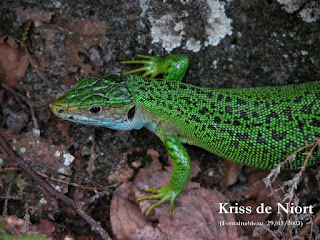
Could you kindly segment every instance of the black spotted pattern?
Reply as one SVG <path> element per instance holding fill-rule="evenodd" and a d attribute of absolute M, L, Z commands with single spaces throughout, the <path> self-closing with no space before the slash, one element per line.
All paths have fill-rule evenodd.
<path fill-rule="evenodd" d="M 314 82 L 296 85 L 290 85 L 273 88 L 266 87 L 245 89 L 211 89 L 198 87 L 174 81 L 169 81 L 158 79 L 150 79 L 133 76 L 128 78 L 127 85 L 131 92 L 135 94 L 136 104 L 155 122 L 170 122 L 174 129 L 161 129 L 161 132 L 172 131 L 188 142 L 201 147 L 237 163 L 265 169 L 272 169 L 299 148 L 315 141 L 315 137 L 320 135 L 320 82 Z M 286 169 L 298 169 L 303 163 L 306 156 L 298 153 L 294 162 L 286 165 Z M 309 166 L 319 161 L 319 154 L 315 153 L 308 163 Z"/>

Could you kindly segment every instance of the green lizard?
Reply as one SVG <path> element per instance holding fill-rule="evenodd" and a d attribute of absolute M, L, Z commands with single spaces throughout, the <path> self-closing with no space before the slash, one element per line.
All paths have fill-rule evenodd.
<path fill-rule="evenodd" d="M 130 75 L 116 74 L 100 77 L 90 77 L 76 84 L 72 90 L 53 102 L 52 107 L 53 113 L 63 119 L 78 123 L 105 127 L 117 130 L 139 129 L 145 127 L 154 133 L 163 141 L 173 162 L 174 168 L 168 185 L 159 189 L 145 189 L 155 194 L 138 198 L 137 201 L 153 199 L 160 199 L 147 210 L 146 215 L 150 214 L 153 209 L 166 201 L 170 201 L 169 213 L 172 213 L 175 200 L 183 190 L 189 180 L 192 168 L 190 158 L 182 143 L 198 146 L 234 162 L 248 166 L 265 169 L 273 169 L 294 151 L 320 138 L 320 82 L 314 82 L 270 88 L 266 87 L 239 89 L 210 89 L 187 84 L 181 82 L 189 63 L 188 57 L 184 55 L 172 55 L 165 57 L 156 57 L 137 55 L 145 59 L 122 62 L 132 64 L 146 64 L 142 67 L 125 73 Z M 285 164 L 285 169 L 298 169 L 304 164 L 305 154 L 298 152 L 294 161 Z M 307 166 L 313 165 L 319 161 L 319 154 L 315 152 L 312 158 L 307 162 Z M 144 71 L 143 76 L 129 74 Z M 163 79 L 153 79 L 159 74 L 163 74 Z"/>

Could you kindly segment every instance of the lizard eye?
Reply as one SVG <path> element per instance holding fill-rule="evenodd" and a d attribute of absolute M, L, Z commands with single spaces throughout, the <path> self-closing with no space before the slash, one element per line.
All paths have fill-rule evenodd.
<path fill-rule="evenodd" d="M 95 107 L 90 107 L 89 110 L 89 112 L 93 114 L 97 114 L 101 112 L 102 111 L 102 107 L 100 106 L 93 106 Z"/>
<path fill-rule="evenodd" d="M 135 106 L 133 107 L 129 110 L 127 115 L 128 119 L 132 119 L 134 117 L 135 111 Z"/>

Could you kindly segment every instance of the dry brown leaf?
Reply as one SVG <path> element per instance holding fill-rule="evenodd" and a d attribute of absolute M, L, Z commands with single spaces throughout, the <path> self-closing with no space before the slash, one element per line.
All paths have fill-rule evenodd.
<path fill-rule="evenodd" d="M 33 21 L 33 22 L 37 21 L 45 23 L 49 23 L 51 21 L 52 17 L 54 14 L 54 12 L 47 11 L 34 8 L 30 8 L 16 7 L 18 8 L 13 8 L 13 9 L 18 17 L 19 21 L 23 23 L 29 20 Z"/>
<path fill-rule="evenodd" d="M 151 169 L 155 171 L 159 171 L 163 168 L 162 167 L 161 163 L 159 159 L 160 155 L 159 152 L 153 149 L 148 149 L 147 154 L 147 155 L 151 157 L 153 161 L 152 162 L 150 166 Z"/>
<path fill-rule="evenodd" d="M 74 31 L 75 34 L 77 34 L 92 37 L 103 36 L 105 35 L 105 31 L 107 26 L 105 21 L 83 20 L 85 21 L 77 22 L 66 22 L 64 23 L 64 27 L 69 28 L 69 29 Z M 97 40 L 93 39 L 91 40 L 95 41 Z M 86 47 L 91 47 L 89 46 L 88 46 Z M 92 44 L 91 42 L 90 45 Z"/>
<path fill-rule="evenodd" d="M 93 46 L 102 44 L 106 44 L 107 40 L 105 36 L 105 32 L 107 26 L 105 21 L 92 21 L 87 20 L 79 22 L 63 22 L 59 25 L 73 32 L 71 36 L 66 39 L 66 51 L 67 49 L 66 58 L 66 72 L 71 67 L 75 65 L 80 66 L 84 77 L 88 77 L 97 73 L 98 67 L 92 62 L 89 64 L 84 64 L 79 56 L 79 53 L 83 53 L 89 57 L 87 50 Z"/>
<path fill-rule="evenodd" d="M 39 232 L 38 225 L 34 225 L 30 222 L 27 220 L 13 216 L 9 216 L 6 218 L 4 218 L 0 216 L 0 222 L 5 221 L 5 226 L 0 228 L 6 230 L 6 232 L 10 234 L 11 236 L 10 240 L 11 239 L 25 239 L 20 235 L 30 235 L 31 239 L 31 236 L 40 235 Z M 51 222 L 51 229 L 52 229 L 53 224 Z M 9 235 L 8 237 L 5 239 L 9 239 Z M 50 230 L 50 229 L 46 229 L 49 230 Z"/>
<path fill-rule="evenodd" d="M 0 216 L 0 221 L 5 221 L 6 223 L 5 227 L 4 228 L 6 231 L 13 235 L 17 235 L 21 234 L 21 230 L 23 227 L 25 223 L 25 220 L 17 217 L 15 216 L 9 216 L 5 218 L 4 218 Z"/>
<path fill-rule="evenodd" d="M 244 172 L 248 182 L 248 186 L 250 186 L 250 192 L 249 192 L 244 195 L 250 196 L 250 198 L 256 198 L 258 203 L 259 202 L 263 202 L 267 205 L 271 206 L 276 207 L 277 201 L 277 199 L 273 197 L 270 197 L 271 191 L 269 188 L 267 188 L 263 180 L 269 173 L 269 171 L 268 170 L 264 170 L 252 168 L 246 168 Z M 277 178 L 274 183 L 275 185 L 276 186 L 281 183 L 281 179 Z"/>
<path fill-rule="evenodd" d="M 185 191 L 180 195 L 176 201 L 172 216 L 168 214 L 169 203 L 165 203 L 155 209 L 155 213 L 147 219 L 159 220 L 157 227 L 149 225 L 134 201 L 138 197 L 147 195 L 142 189 L 148 187 L 157 188 L 167 184 L 173 167 L 169 167 L 170 171 L 155 172 L 148 170 L 142 169 L 135 179 L 134 183 L 128 183 L 123 187 L 118 188 L 113 197 L 111 205 L 111 220 L 112 228 L 116 236 L 123 234 L 121 239 L 125 239 L 130 235 L 130 239 L 234 239 L 244 239 L 239 236 L 237 226 L 232 226 L 220 225 L 221 221 L 231 222 L 235 222 L 235 218 L 233 214 L 219 214 L 219 203 L 229 202 L 219 191 L 200 188 L 198 183 L 190 182 L 187 186 Z M 144 201 L 139 204 L 143 212 L 148 208 L 153 201 Z M 147 235 L 141 235 L 141 238 L 135 238 L 139 235 L 132 235 L 143 232 L 143 229 Z M 165 238 L 160 237 L 165 235 Z"/>
<path fill-rule="evenodd" d="M 73 76 L 75 72 L 79 71 L 80 77 L 81 78 L 87 77 L 98 74 L 99 68 L 93 61 L 89 61 L 85 64 L 79 55 L 86 55 L 89 59 L 89 54 L 87 50 L 95 46 L 106 46 L 107 40 L 105 33 L 107 26 L 105 21 L 95 21 L 87 20 L 79 22 L 69 22 L 62 20 L 55 25 L 49 24 L 44 24 L 38 27 L 35 31 L 44 41 L 36 39 L 33 39 L 33 46 L 37 60 L 42 66 L 46 66 L 46 64 L 43 51 L 39 49 L 51 49 L 50 55 L 56 57 L 58 56 L 65 61 L 64 66 L 64 74 L 59 77 L 63 85 L 69 86 L 76 83 L 77 79 Z M 65 37 L 65 47 L 63 47 L 64 51 L 55 48 L 56 37 L 60 35 Z"/>
<path fill-rule="evenodd" d="M 219 203 L 229 202 L 223 194 L 215 190 L 210 190 L 202 188 L 198 188 L 196 189 L 191 189 L 181 196 L 179 200 L 181 206 L 174 211 L 174 216 L 170 217 L 168 213 L 163 211 L 156 212 L 159 219 L 159 228 L 168 234 L 174 239 L 238 239 L 240 238 L 237 227 L 230 225 L 231 226 L 220 225 L 224 222 L 231 223 L 235 222 L 235 216 L 232 214 L 219 214 Z"/>
<path fill-rule="evenodd" d="M 245 222 L 251 222 L 249 221 L 256 222 L 265 222 L 266 220 L 269 216 L 269 214 L 265 213 L 259 213 L 259 215 L 256 211 L 257 207 L 259 206 L 256 201 L 252 200 L 247 200 L 244 205 L 245 207 L 249 207 L 252 209 L 252 213 L 248 214 L 238 214 L 237 217 L 240 221 Z M 241 226 L 244 230 L 246 235 L 251 235 L 252 233 L 252 232 L 256 226 L 254 225 L 249 225 L 245 226 Z"/>
<path fill-rule="evenodd" d="M 40 221 L 39 225 L 38 223 L 37 226 L 38 228 L 41 233 L 46 235 L 48 236 L 52 234 L 55 230 L 56 229 L 54 224 L 50 221 L 46 219 L 41 218 Z"/>
<path fill-rule="evenodd" d="M 107 178 L 109 183 L 112 184 L 117 183 L 121 183 L 129 181 L 129 179 L 131 179 L 133 175 L 134 171 L 133 169 L 129 167 L 127 163 L 125 163 L 124 167 L 120 169 L 115 171 L 113 174 L 108 176 Z"/>
<path fill-rule="evenodd" d="M 226 186 L 228 186 L 232 185 L 237 182 L 238 175 L 240 174 L 243 166 L 226 160 L 225 163 L 226 175 L 225 173 L 226 179 L 225 177 L 226 182 Z"/>
<path fill-rule="evenodd" d="M 17 39 L 10 36 L 5 36 L 0 39 L 0 78 L 6 83 L 12 86 L 18 86 L 21 78 L 24 77 L 28 67 L 30 63 L 29 58 L 29 53 L 25 44 Z"/>
<path fill-rule="evenodd" d="M 134 191 L 138 189 L 131 182 L 122 184 L 114 193 L 111 203 L 111 223 L 113 232 L 117 239 L 121 240 L 124 239 L 165 239 L 164 236 L 159 229 L 152 227 L 152 225 L 146 221 L 146 219 L 141 212 L 138 206 L 135 202 L 134 195 Z"/>

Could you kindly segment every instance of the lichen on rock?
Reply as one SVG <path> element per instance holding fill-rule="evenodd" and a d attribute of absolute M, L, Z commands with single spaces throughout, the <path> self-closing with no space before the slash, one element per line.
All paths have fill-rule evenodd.
<path fill-rule="evenodd" d="M 232 20 L 226 16 L 224 5 L 217 0 L 204 0 L 196 2 L 187 3 L 193 6 L 189 9 L 198 9 L 199 17 L 205 23 L 202 25 L 202 29 L 200 29 L 203 33 L 204 38 L 200 38 L 191 34 L 193 26 L 189 24 L 191 23 L 195 13 L 186 11 L 174 12 L 170 12 L 155 20 L 151 14 L 148 16 L 152 26 L 151 29 L 152 43 L 160 43 L 165 50 L 169 52 L 178 47 L 182 46 L 186 49 L 195 52 L 199 52 L 203 46 L 214 46 L 218 45 L 221 39 L 228 35 L 232 35 L 232 28 L 231 24 Z"/>

